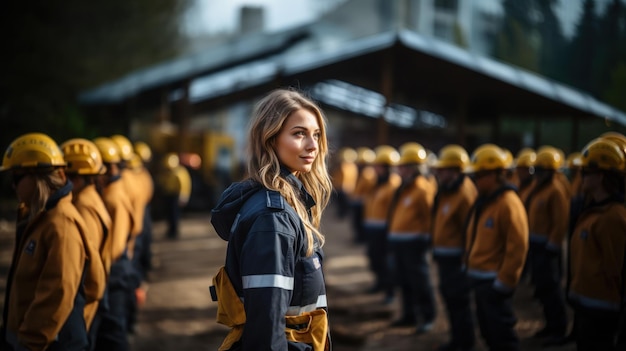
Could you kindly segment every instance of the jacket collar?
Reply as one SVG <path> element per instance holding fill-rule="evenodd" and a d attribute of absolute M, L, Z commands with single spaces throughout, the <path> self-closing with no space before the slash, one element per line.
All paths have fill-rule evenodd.
<path fill-rule="evenodd" d="M 45 206 L 45 210 L 49 210 L 55 207 L 60 200 L 62 198 L 70 194 L 73 188 L 73 184 L 72 182 L 68 180 L 66 184 L 61 188 L 51 195 L 49 199 L 47 201 Z"/>
<path fill-rule="evenodd" d="M 316 205 L 315 201 L 308 191 L 306 189 L 302 183 L 296 176 L 283 166 L 281 166 L 281 170 L 280 175 L 287 180 L 290 184 L 298 189 L 300 193 L 300 198 L 303 202 L 307 210 L 311 208 Z"/>

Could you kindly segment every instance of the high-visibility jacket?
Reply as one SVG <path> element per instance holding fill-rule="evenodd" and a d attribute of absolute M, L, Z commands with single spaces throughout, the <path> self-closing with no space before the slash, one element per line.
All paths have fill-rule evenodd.
<path fill-rule="evenodd" d="M 434 215 L 433 222 L 433 255 L 456 256 L 461 256 L 465 249 L 465 228 L 469 212 L 477 197 L 477 191 L 475 186 L 469 177 L 462 175 L 449 189 L 439 188 L 435 200 L 433 211 Z"/>
<path fill-rule="evenodd" d="M 560 251 L 568 229 L 570 206 L 570 198 L 561 185 L 556 176 L 543 183 L 536 182 L 526 200 L 526 206 L 529 222 L 530 242 L 546 245 L 546 248 L 552 251 Z"/>
<path fill-rule="evenodd" d="M 400 186 L 396 191 L 392 205 L 388 231 L 390 240 L 404 240 L 414 238 L 430 239 L 432 206 L 436 190 L 432 183 L 425 176 L 418 175 Z"/>
<path fill-rule="evenodd" d="M 81 284 L 88 274 L 89 259 L 88 255 L 89 247 L 84 239 L 85 235 L 85 223 L 72 203 L 71 184 L 69 181 L 66 186 L 54 193 L 47 202 L 44 210 L 27 223 L 21 222 L 25 217 L 18 217 L 18 226 L 12 262 L 7 281 L 7 291 L 3 312 L 6 341 L 15 349 L 44 350 L 54 342 L 63 350 L 75 350 L 68 345 L 82 348 L 87 346 L 86 328 L 83 315 L 83 307 L 86 299 L 93 300 L 102 297 L 104 286 L 95 288 L 102 290 L 93 292 L 93 287 Z M 93 264 L 94 269 L 100 269 L 103 275 L 102 264 Z"/>
<path fill-rule="evenodd" d="M 228 241 L 225 269 L 235 291 L 243 303 L 245 314 L 245 320 L 240 318 L 238 323 L 244 323 L 241 334 L 234 336 L 241 339 L 241 350 L 273 350 L 304 349 L 305 345 L 297 343 L 288 348 L 288 340 L 285 334 L 286 323 L 285 316 L 297 316 L 322 308 L 327 309 L 325 284 L 322 270 L 323 254 L 321 247 L 317 243 L 311 256 L 306 256 L 308 245 L 304 224 L 295 211 L 278 192 L 269 190 L 251 180 L 233 183 L 222 195 L 216 207 L 212 212 L 211 222 L 221 238 Z M 315 203 L 302 184 L 293 174 L 283 171 L 281 176 L 286 178 L 300 194 L 306 207 L 311 208 Z"/>
<path fill-rule="evenodd" d="M 470 219 L 467 228 L 466 261 L 468 276 L 480 279 L 495 279 L 494 283 L 496 287 L 502 290 L 512 291 L 518 284 L 525 261 L 528 249 L 528 239 L 529 235 L 527 215 L 523 205 L 514 188 L 506 185 L 486 197 L 478 197 L 470 215 Z"/>
<path fill-rule="evenodd" d="M 109 233 L 111 226 L 111 218 L 101 198 L 96 189 L 95 185 L 88 185 L 79 192 L 73 197 L 73 203 L 84 220 L 86 237 L 95 251 L 94 256 L 90 261 L 90 264 L 102 264 L 104 274 L 98 278 L 103 287 L 106 285 L 112 261 L 111 240 Z M 88 328 L 89 328 L 97 311 L 99 300 L 87 303 L 84 310 L 85 321 Z"/>
<path fill-rule="evenodd" d="M 625 270 L 626 232 L 626 209 L 619 199 L 610 199 L 609 200 L 587 207 L 579 217 L 570 241 L 570 274 L 571 280 L 568 293 L 569 298 L 577 303 L 590 308 L 605 310 L 619 311 L 624 301 L 624 292 L 626 288 Z"/>
<path fill-rule="evenodd" d="M 388 225 L 389 209 L 394 195 L 396 191 L 401 184 L 402 180 L 398 174 L 391 172 L 386 180 L 376 186 L 371 193 L 366 196 L 364 202 L 364 223 L 367 225 Z"/>

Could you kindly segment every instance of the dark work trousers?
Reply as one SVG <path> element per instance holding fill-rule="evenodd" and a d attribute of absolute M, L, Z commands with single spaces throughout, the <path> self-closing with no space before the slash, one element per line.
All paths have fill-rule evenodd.
<path fill-rule="evenodd" d="M 619 327 L 620 315 L 618 311 L 613 311 L 593 309 L 580 306 L 575 306 L 576 328 L 576 342 L 578 351 L 594 351 L 598 350 L 609 351 L 618 350 L 615 345 L 615 342 Z"/>
<path fill-rule="evenodd" d="M 349 211 L 349 198 L 347 194 L 342 190 L 337 190 L 336 193 L 336 211 L 337 216 L 339 219 L 343 219 L 348 215 Z"/>
<path fill-rule="evenodd" d="M 433 257 L 438 266 L 439 278 L 439 290 L 447 310 L 447 314 L 450 326 L 451 337 L 450 344 L 461 349 L 470 349 L 475 345 L 474 325 L 471 308 L 469 280 L 462 266 L 462 255 L 434 255 Z"/>
<path fill-rule="evenodd" d="M 546 249 L 546 243 L 530 242 L 530 250 L 532 281 L 535 287 L 535 295 L 539 300 L 543 307 L 543 311 L 546 325 L 545 328 L 553 336 L 561 337 L 565 335 L 567 328 L 567 318 L 565 304 L 564 292 L 561 286 L 561 257 L 560 253 L 551 252 Z"/>
<path fill-rule="evenodd" d="M 364 207 L 362 201 L 355 200 L 350 202 L 353 234 L 353 240 L 358 243 L 365 243 L 366 239 L 364 231 L 363 216 Z"/>
<path fill-rule="evenodd" d="M 148 272 L 152 269 L 152 252 L 151 248 L 152 242 L 152 225 L 151 208 L 149 204 L 145 210 L 142 231 L 136 239 L 133 258 L 133 263 L 140 276 L 142 281 L 146 280 Z"/>
<path fill-rule="evenodd" d="M 375 281 L 374 290 L 390 292 L 393 288 L 392 284 L 393 284 L 389 270 L 389 266 L 387 242 L 387 236 L 386 225 L 383 224 L 377 225 L 366 224 L 364 226 L 365 233 L 367 240 L 367 246 L 366 251 L 369 262 L 369 266 L 375 277 Z"/>
<path fill-rule="evenodd" d="M 402 319 L 419 321 L 424 324 L 433 322 L 436 312 L 434 294 L 427 257 L 429 246 L 428 240 L 420 238 L 412 238 L 409 240 L 397 240 L 394 236 L 388 243 L 391 253 L 394 258 L 395 272 L 394 276 L 398 285 L 400 286 L 402 294 Z"/>
<path fill-rule="evenodd" d="M 179 225 L 181 214 L 181 208 L 179 202 L 179 195 L 166 195 L 164 200 L 167 213 L 166 212 L 167 217 L 168 227 L 166 234 L 168 238 L 178 238 L 179 234 Z"/>
<path fill-rule="evenodd" d="M 129 350 L 129 344 L 127 335 L 128 329 L 128 303 L 129 291 L 131 288 L 132 265 L 125 253 L 122 257 L 112 264 L 108 284 L 107 283 L 108 310 L 101 313 L 101 319 L 95 343 L 95 351 L 102 351 L 116 350 L 123 351 Z"/>
<path fill-rule="evenodd" d="M 476 308 L 476 315 L 481 333 L 490 351 L 520 351 L 519 340 L 514 330 L 514 326 L 517 321 L 513 313 L 512 304 L 512 294 L 504 294 L 495 290 L 493 286 L 494 279 L 471 279 L 470 281 L 473 288 Z"/>

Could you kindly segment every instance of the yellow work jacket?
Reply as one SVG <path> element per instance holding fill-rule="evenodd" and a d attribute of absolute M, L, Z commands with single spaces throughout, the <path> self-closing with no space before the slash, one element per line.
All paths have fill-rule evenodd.
<path fill-rule="evenodd" d="M 353 193 L 356 185 L 358 173 L 358 169 L 356 164 L 351 162 L 341 162 L 335 170 L 332 177 L 333 185 L 337 191 L 341 191 L 349 195 Z"/>
<path fill-rule="evenodd" d="M 357 179 L 353 193 L 351 194 L 353 201 L 364 201 L 364 198 L 375 188 L 377 181 L 377 175 L 375 169 L 371 166 L 364 166 L 358 174 Z"/>
<path fill-rule="evenodd" d="M 480 198 L 476 201 L 485 201 L 477 216 L 478 207 L 474 207 L 471 213 L 466 235 L 467 271 L 469 276 L 475 278 L 496 279 L 496 283 L 506 288 L 512 289 L 517 286 L 526 257 L 528 249 L 528 239 L 529 235 L 527 214 L 521 201 L 513 188 L 504 187 L 497 191 L 486 199 Z"/>
<path fill-rule="evenodd" d="M 111 217 L 112 225 L 110 233 L 112 244 L 112 263 L 116 262 L 123 254 L 126 250 L 132 226 L 133 219 L 132 212 L 133 211 L 131 202 L 125 190 L 123 183 L 119 179 L 110 183 L 103 189 L 102 196 L 103 201 Z"/>
<path fill-rule="evenodd" d="M 619 201 L 614 201 L 595 206 L 584 211 L 579 218 L 570 241 L 570 268 L 571 282 L 568 294 L 570 298 L 587 307 L 606 310 L 619 311 L 624 297 L 622 293 L 626 287 L 626 283 L 623 271 L 626 247 L 626 208 Z"/>
<path fill-rule="evenodd" d="M 460 185 L 454 191 L 447 191 L 439 190 L 434 210 L 433 231 L 433 253 L 439 255 L 462 255 L 465 248 L 465 226 L 469 212 L 477 197 L 477 191 L 475 186 L 469 177 L 464 176 Z"/>
<path fill-rule="evenodd" d="M 560 251 L 569 225 L 570 203 L 569 195 L 565 191 L 555 175 L 547 184 L 540 184 L 536 182 L 527 199 L 526 205 L 529 223 L 530 239 L 531 243 L 545 244 L 547 248 L 553 251 Z"/>
<path fill-rule="evenodd" d="M 401 184 L 402 180 L 398 174 L 391 172 L 387 181 L 377 186 L 364 200 L 364 223 L 367 225 L 386 225 L 388 221 L 389 211 L 392 200 L 396 191 Z"/>
<path fill-rule="evenodd" d="M 435 186 L 426 177 L 419 175 L 409 181 L 398 188 L 394 203 L 390 213 L 389 232 L 389 239 L 405 240 L 411 238 L 419 238 L 430 239 L 432 206 L 436 192 Z"/>
<path fill-rule="evenodd" d="M 29 350 L 44 350 L 54 341 L 72 311 L 88 259 L 87 248 L 84 241 L 85 231 L 84 221 L 72 203 L 71 193 L 59 199 L 55 206 L 40 213 L 25 227 L 15 244 L 11 268 L 13 273 L 11 281 L 6 284 L 11 287 L 7 294 L 8 300 L 5 304 L 7 338 L 12 343 L 18 343 Z"/>
<path fill-rule="evenodd" d="M 133 218 L 131 230 L 131 238 L 135 237 L 141 233 L 143 224 L 143 216 L 145 209 L 145 205 L 144 201 L 145 195 L 142 194 L 142 190 L 143 186 L 140 182 L 140 180 L 136 173 L 130 169 L 126 168 L 121 171 L 121 181 L 131 203 L 132 209 L 131 214 Z"/>
<path fill-rule="evenodd" d="M 111 237 L 109 234 L 111 226 L 111 218 L 102 199 L 96 190 L 95 185 L 88 185 L 73 197 L 73 203 L 84 220 L 86 238 L 94 252 L 94 256 L 90 260 L 90 264 L 102 264 L 102 269 L 104 274 L 98 278 L 103 289 L 106 284 L 112 262 Z M 88 330 L 98 309 L 99 300 L 85 304 L 84 313 L 85 320 Z"/>

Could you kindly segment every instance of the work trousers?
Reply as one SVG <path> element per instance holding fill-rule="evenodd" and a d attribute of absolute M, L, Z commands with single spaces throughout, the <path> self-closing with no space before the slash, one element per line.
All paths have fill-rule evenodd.
<path fill-rule="evenodd" d="M 595 309 L 579 306 L 575 306 L 576 330 L 576 342 L 578 351 L 594 351 L 598 350 L 609 351 L 618 350 L 616 347 L 616 339 L 619 327 L 620 315 L 618 311 L 612 311 Z"/>
<path fill-rule="evenodd" d="M 410 240 L 393 240 L 388 242 L 391 254 L 393 258 L 394 272 L 394 277 L 402 292 L 402 318 L 416 321 L 421 320 L 422 323 L 431 323 L 435 318 L 436 309 L 433 289 L 427 257 L 429 246 L 429 242 L 425 239 L 418 238 L 418 239 L 413 238 Z"/>
<path fill-rule="evenodd" d="M 547 330 L 554 336 L 561 337 L 566 333 L 567 325 L 567 319 L 565 303 L 564 292 L 561 286 L 561 257 L 560 253 L 552 252 L 546 249 L 545 243 L 530 243 L 530 249 L 531 253 L 529 256 L 531 260 L 532 280 L 535 287 L 535 297 L 537 297 L 542 305 Z"/>
<path fill-rule="evenodd" d="M 493 288 L 494 279 L 471 279 L 472 289 L 473 287 L 476 309 L 476 314 L 481 334 L 490 350 L 495 351 L 520 351 L 519 340 L 514 330 L 514 326 L 517 321 L 512 308 L 512 294 L 504 294 L 498 291 Z"/>
<path fill-rule="evenodd" d="M 475 345 L 474 325 L 471 308 L 470 295 L 470 287 L 469 280 L 462 266 L 462 255 L 443 256 L 439 255 L 434 255 L 434 259 L 438 265 L 439 279 L 439 290 L 447 310 L 447 314 L 450 326 L 451 337 L 450 344 L 462 349 L 470 349 Z"/>
<path fill-rule="evenodd" d="M 375 290 L 390 292 L 393 288 L 393 283 L 389 268 L 389 262 L 386 227 L 385 225 L 371 225 L 365 224 L 364 227 L 367 247 L 366 250 L 369 263 L 369 266 L 375 277 Z"/>

